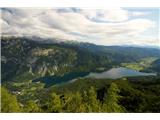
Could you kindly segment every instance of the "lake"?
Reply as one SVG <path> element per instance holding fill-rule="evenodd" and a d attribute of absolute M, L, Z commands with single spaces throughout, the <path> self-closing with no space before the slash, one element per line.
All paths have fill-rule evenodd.
<path fill-rule="evenodd" d="M 154 73 L 147 73 L 141 72 L 134 70 L 122 67 L 117 67 L 119 68 L 113 68 L 109 70 L 99 73 L 89 72 L 72 72 L 65 74 L 62 76 L 54 76 L 56 75 L 52 76 L 44 77 L 33 80 L 33 82 L 40 82 L 45 83 L 45 87 L 49 87 L 53 85 L 58 84 L 69 82 L 73 82 L 77 80 L 79 78 L 91 78 L 102 79 L 106 78 L 115 79 L 124 77 L 139 76 L 156 76 L 156 74 Z"/>
<path fill-rule="evenodd" d="M 59 84 L 68 82 L 74 79 L 80 78 L 81 76 L 81 78 L 86 76 L 90 73 L 88 72 L 69 72 L 71 73 L 67 73 L 62 76 L 58 76 L 54 75 L 55 76 L 49 76 L 38 78 L 32 81 L 33 82 L 40 82 L 45 83 L 45 87 L 49 87 L 56 84 Z"/>
<path fill-rule="evenodd" d="M 124 77 L 139 76 L 152 76 L 150 75 L 156 76 L 156 74 L 154 73 L 147 73 L 141 72 L 134 70 L 123 67 L 119 67 L 117 68 L 113 68 L 107 71 L 105 71 L 101 73 L 94 73 L 92 72 L 88 75 L 85 77 L 94 78 L 101 78 L 99 79 L 108 78 L 115 79 Z"/>

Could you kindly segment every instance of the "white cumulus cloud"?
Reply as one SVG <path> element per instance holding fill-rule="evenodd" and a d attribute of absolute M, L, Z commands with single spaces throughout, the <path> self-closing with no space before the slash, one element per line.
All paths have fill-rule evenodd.
<path fill-rule="evenodd" d="M 131 36 L 136 36 L 151 28 L 155 26 L 155 22 L 148 19 L 142 18 L 130 19 L 130 15 L 139 16 L 143 13 L 131 13 L 124 9 L 119 8 L 115 9 L 90 9 L 70 8 L 52 9 L 50 8 L 46 9 L 38 8 L 40 9 L 32 8 L 6 8 L 1 10 L 2 14 L 0 19 L 1 23 L 1 35 L 28 36 L 35 36 L 48 38 L 52 38 L 68 40 L 74 40 L 88 42 L 92 42 L 97 44 L 101 44 L 116 43 L 112 40 L 128 38 Z"/>

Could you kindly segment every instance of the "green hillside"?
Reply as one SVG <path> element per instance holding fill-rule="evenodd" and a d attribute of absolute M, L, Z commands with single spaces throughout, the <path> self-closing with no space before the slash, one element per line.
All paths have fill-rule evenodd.
<path fill-rule="evenodd" d="M 159 87 L 160 89 L 159 64 L 160 50 L 152 48 L 145 48 L 118 46 L 100 46 L 88 43 L 83 43 L 61 42 L 59 43 L 55 40 L 47 42 L 29 39 L 30 38 L 1 37 L 1 58 L 2 96 L 2 112 L 160 112 L 160 106 L 159 99 L 160 101 Z M 122 78 L 114 80 L 108 79 L 102 79 L 80 78 L 91 72 L 102 72 L 111 68 L 123 66 L 141 71 L 153 72 L 158 74 L 157 76 L 139 77 Z M 12 97 L 14 102 L 9 102 Z M 71 79 L 77 79 L 74 81 L 70 82 Z"/>

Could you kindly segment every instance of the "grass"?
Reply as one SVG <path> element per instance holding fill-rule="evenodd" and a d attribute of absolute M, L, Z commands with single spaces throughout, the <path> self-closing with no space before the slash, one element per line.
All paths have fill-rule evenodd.
<path fill-rule="evenodd" d="M 131 69 L 133 69 L 139 71 L 146 70 L 144 69 L 149 68 L 152 63 L 157 59 L 159 58 L 155 57 L 148 57 L 150 58 L 146 58 L 139 60 L 141 61 L 130 63 L 122 63 L 121 66 Z"/>

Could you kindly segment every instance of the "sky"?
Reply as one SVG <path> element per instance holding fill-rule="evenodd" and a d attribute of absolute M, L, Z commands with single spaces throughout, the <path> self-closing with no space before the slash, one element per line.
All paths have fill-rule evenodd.
<path fill-rule="evenodd" d="M 100 9 L 78 8 L 1 8 L 1 16 L 0 20 L 1 28 L 1 36 L 21 36 L 30 37 L 34 36 L 35 37 L 48 38 L 55 39 L 61 41 L 71 41 L 87 42 L 96 44 L 101 45 L 128 45 L 151 46 L 160 46 L 159 31 L 159 8 L 112 8 Z"/>

